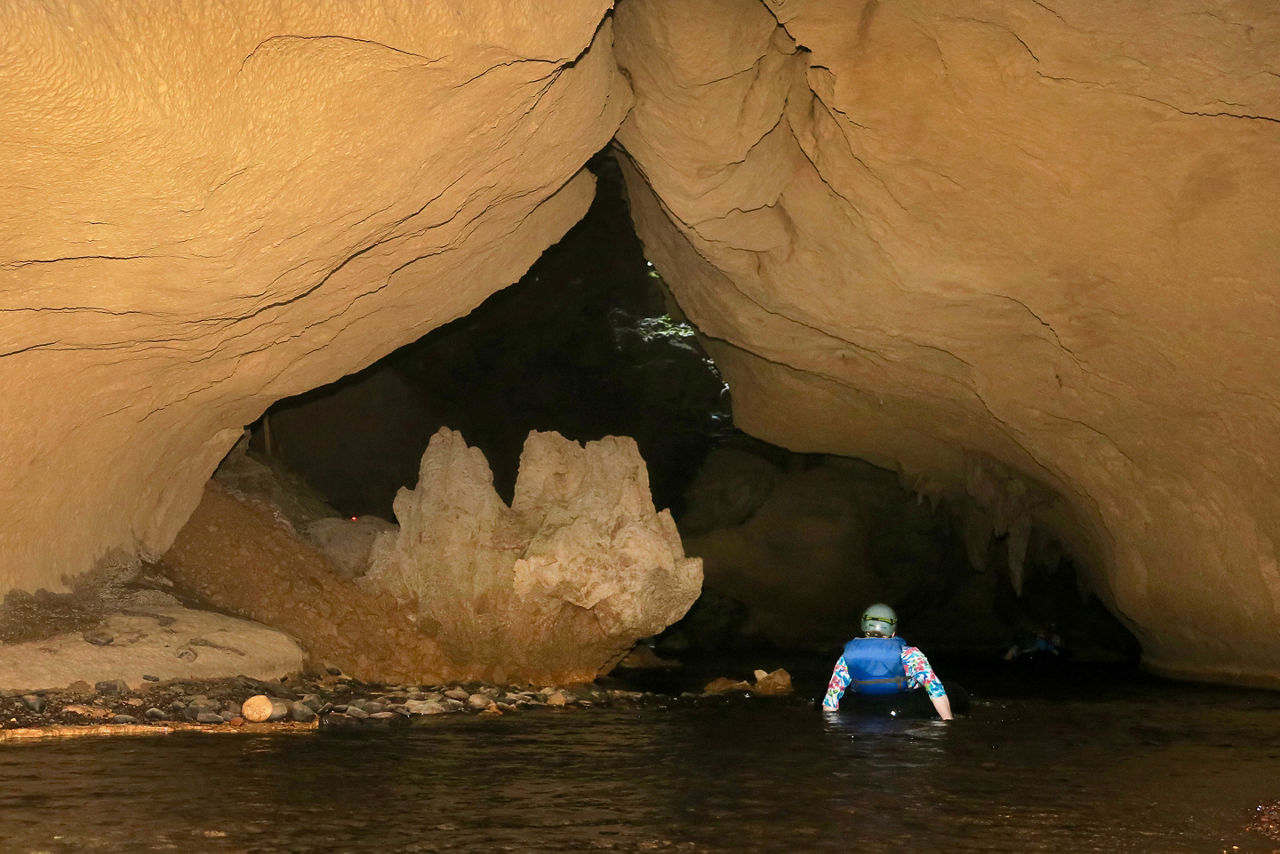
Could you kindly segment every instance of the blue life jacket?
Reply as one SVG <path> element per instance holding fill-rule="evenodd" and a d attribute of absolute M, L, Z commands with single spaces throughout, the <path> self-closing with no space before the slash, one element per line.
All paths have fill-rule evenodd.
<path fill-rule="evenodd" d="M 902 651 L 906 644 L 901 638 L 860 637 L 849 641 L 844 648 L 843 656 L 851 678 L 851 686 L 855 692 L 862 694 L 879 695 L 901 693 L 908 690 L 906 676 L 901 657 Z"/>

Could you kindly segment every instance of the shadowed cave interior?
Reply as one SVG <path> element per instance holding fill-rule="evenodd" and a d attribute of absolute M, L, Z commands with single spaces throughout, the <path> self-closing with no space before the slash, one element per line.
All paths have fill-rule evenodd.
<path fill-rule="evenodd" d="M 1015 591 L 1006 533 L 973 529 L 974 508 L 904 489 L 898 474 L 859 460 L 789 451 L 754 439 L 733 427 L 730 391 L 654 269 L 633 229 L 617 164 L 607 149 L 588 163 L 598 180 L 597 196 L 587 215 L 540 258 L 518 283 L 498 292 L 470 313 L 343 380 L 276 403 L 251 427 L 250 452 L 306 482 L 339 515 L 396 521 L 391 506 L 397 489 L 415 487 L 421 453 L 436 430 L 448 426 L 485 453 L 500 497 L 510 504 L 523 443 L 530 430 L 555 431 L 580 443 L 618 434 L 634 437 L 647 464 L 655 507 L 671 509 L 688 554 L 704 558 L 704 592 L 685 618 L 651 641 L 660 655 L 689 659 L 771 652 L 830 655 L 857 630 L 860 610 L 873 599 L 891 602 L 899 612 L 903 635 L 936 655 L 997 666 L 1011 645 L 1051 633 L 1061 640 L 1057 660 L 1132 666 L 1140 655 L 1139 643 L 1082 583 L 1073 556 L 1039 530 L 1031 530 Z"/>

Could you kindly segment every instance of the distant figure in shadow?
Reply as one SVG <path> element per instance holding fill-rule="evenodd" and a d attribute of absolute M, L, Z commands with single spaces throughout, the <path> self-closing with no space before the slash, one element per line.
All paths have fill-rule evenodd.
<path fill-rule="evenodd" d="M 1062 639 L 1054 624 L 1037 629 L 1022 628 L 1005 652 L 1003 658 L 1007 661 L 1040 661 L 1058 659 L 1062 654 Z"/>
<path fill-rule="evenodd" d="M 863 636 L 849 641 L 834 668 L 822 705 L 824 711 L 836 711 L 847 688 L 855 693 L 876 696 L 899 694 L 924 689 L 938 716 L 943 720 L 953 720 L 951 704 L 945 689 L 922 652 L 896 636 L 897 614 L 888 605 L 877 603 L 868 607 L 862 615 L 861 626 Z"/>

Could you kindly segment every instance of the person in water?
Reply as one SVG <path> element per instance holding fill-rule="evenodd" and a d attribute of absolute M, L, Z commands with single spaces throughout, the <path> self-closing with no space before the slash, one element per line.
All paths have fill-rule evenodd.
<path fill-rule="evenodd" d="M 924 688 L 938 715 L 943 720 L 953 720 L 953 713 L 945 689 L 922 652 L 896 636 L 897 617 L 893 609 L 886 605 L 877 603 L 868 607 L 862 615 L 861 628 L 864 636 L 849 641 L 834 668 L 822 705 L 823 710 L 834 711 L 839 709 L 840 701 L 848 687 L 859 694 L 878 695 L 901 693 Z"/>

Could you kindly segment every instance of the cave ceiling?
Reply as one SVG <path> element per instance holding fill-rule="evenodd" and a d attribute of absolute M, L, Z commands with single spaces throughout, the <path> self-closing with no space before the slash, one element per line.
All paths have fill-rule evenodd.
<path fill-rule="evenodd" d="M 1280 608 L 1276 304 L 1280 263 L 1280 11 L 1268 2 L 1034 3 L 769 0 L 578 0 L 550 5 L 508 0 L 306 6 L 240 0 L 141 17 L 129 3 L 102 0 L 62 6 L 5 6 L 0 74 L 0 333 L 1 589 L 57 587 L 113 550 L 155 556 L 167 548 L 198 502 L 204 481 L 244 428 L 274 402 L 354 372 L 471 309 L 516 279 L 585 212 L 593 191 L 586 160 L 616 139 L 638 236 L 733 389 L 736 422 L 753 435 L 793 450 L 857 456 L 896 470 L 922 494 L 968 494 L 1009 534 L 1031 523 L 1055 532 L 1094 572 L 1089 584 L 1140 637 L 1148 665 L 1162 673 L 1270 684 L 1280 681 Z"/>

